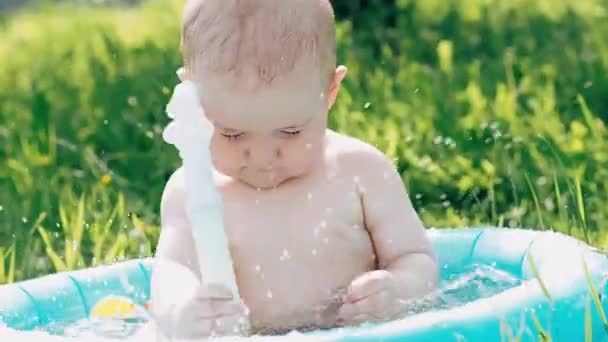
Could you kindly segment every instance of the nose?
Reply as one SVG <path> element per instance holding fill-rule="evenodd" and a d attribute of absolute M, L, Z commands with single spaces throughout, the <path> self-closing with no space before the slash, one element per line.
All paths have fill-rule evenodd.
<path fill-rule="evenodd" d="M 276 160 L 281 157 L 281 152 L 279 146 L 271 142 L 257 142 L 247 147 L 244 152 L 245 157 L 250 165 L 251 166 L 257 169 L 267 169 L 271 168 Z"/>

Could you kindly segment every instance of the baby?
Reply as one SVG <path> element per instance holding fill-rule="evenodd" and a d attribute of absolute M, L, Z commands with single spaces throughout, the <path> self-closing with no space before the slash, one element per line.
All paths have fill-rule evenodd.
<path fill-rule="evenodd" d="M 193 81 L 200 91 L 200 102 L 215 129 L 211 144 L 211 154 L 217 172 L 215 183 L 224 200 L 225 226 L 242 303 L 236 303 L 229 289 L 216 284 L 202 285 L 188 303 L 170 313 L 157 309 L 157 317 L 173 317 L 172 326 L 181 338 L 200 338 L 215 334 L 233 334 L 235 327 L 247 328 L 246 333 L 283 332 L 291 330 L 318 329 L 392 319 L 405 314 L 408 300 L 423 296 L 433 290 L 437 283 L 438 269 L 432 247 L 393 164 L 377 149 L 359 140 L 327 129 L 328 113 L 335 101 L 347 71 L 346 67 L 336 65 L 336 41 L 333 10 L 328 0 L 193 0 L 186 3 L 182 31 L 182 49 L 185 63 L 182 78 Z M 182 170 L 177 170 L 167 183 L 161 203 L 162 228 L 155 258 L 180 264 L 202 281 L 186 205 L 186 187 Z M 153 278 L 153 283 L 163 281 L 160 275 Z M 181 284 L 172 284 L 177 292 Z"/>

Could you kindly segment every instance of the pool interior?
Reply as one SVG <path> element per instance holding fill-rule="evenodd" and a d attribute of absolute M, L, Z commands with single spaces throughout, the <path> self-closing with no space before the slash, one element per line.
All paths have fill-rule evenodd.
<path fill-rule="evenodd" d="M 413 301 L 407 315 L 417 314 L 435 310 L 445 310 L 469 303 L 481 298 L 486 298 L 512 288 L 521 284 L 521 280 L 514 275 L 493 265 L 483 264 L 470 264 L 458 270 L 442 272 L 438 290 L 427 297 Z M 127 319 L 87 319 L 74 322 L 51 324 L 38 330 L 57 336 L 74 337 L 82 338 L 89 336 L 118 339 L 126 339 L 134 335 L 148 321 L 144 316 Z"/>

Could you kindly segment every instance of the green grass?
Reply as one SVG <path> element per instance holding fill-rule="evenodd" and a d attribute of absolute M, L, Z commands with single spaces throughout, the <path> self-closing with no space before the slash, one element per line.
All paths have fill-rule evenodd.
<path fill-rule="evenodd" d="M 338 28 L 339 60 L 351 69 L 330 120 L 331 127 L 374 144 L 396 163 L 417 209 L 427 226 L 495 225 L 559 231 L 607 248 L 608 158 L 606 122 L 608 118 L 608 9 L 605 2 L 592 0 L 512 1 L 481 1 L 399 0 L 386 6 L 353 13 L 341 12 Z M 158 237 L 158 207 L 164 182 L 180 161 L 173 148 L 162 141 L 161 134 L 166 121 L 164 107 L 176 82 L 175 71 L 180 65 L 179 30 L 181 0 L 154 1 L 136 9 L 57 7 L 32 10 L 0 21 L 0 262 L 0 283 L 16 281 L 44 274 L 152 254 Z"/>

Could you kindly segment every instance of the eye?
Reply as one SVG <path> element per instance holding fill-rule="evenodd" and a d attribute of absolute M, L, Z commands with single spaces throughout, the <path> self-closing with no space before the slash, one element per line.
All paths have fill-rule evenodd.
<path fill-rule="evenodd" d="M 236 140 L 244 135 L 244 133 L 240 132 L 242 133 L 229 133 L 231 134 L 225 133 L 220 133 L 223 137 L 230 141 L 232 141 Z"/>
<path fill-rule="evenodd" d="M 294 136 L 300 134 L 302 130 L 300 129 L 295 129 L 291 130 L 283 130 L 281 131 L 282 133 Z"/>

